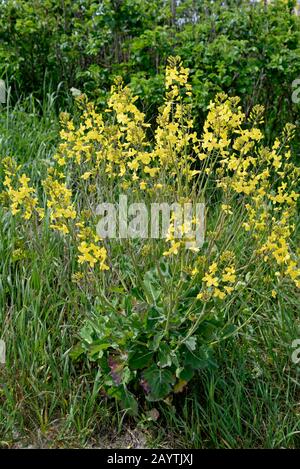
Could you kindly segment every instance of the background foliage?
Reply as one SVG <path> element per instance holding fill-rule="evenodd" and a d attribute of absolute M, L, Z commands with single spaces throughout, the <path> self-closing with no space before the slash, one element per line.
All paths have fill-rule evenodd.
<path fill-rule="evenodd" d="M 199 130 L 203 123 L 208 102 L 220 91 L 241 97 L 246 115 L 254 104 L 263 102 L 266 108 L 269 138 L 289 120 L 295 122 L 299 107 L 291 102 L 293 80 L 300 76 L 300 18 L 292 13 L 293 1 L 276 0 L 266 9 L 263 2 L 236 1 L 178 0 L 105 0 L 101 1 L 83 0 L 7 0 L 2 3 L 0 13 L 0 77 L 6 79 L 11 88 L 12 101 L 32 93 L 40 100 L 48 92 L 60 89 L 60 104 L 64 103 L 71 87 L 79 88 L 100 104 L 104 104 L 106 95 L 116 75 L 122 75 L 132 87 L 135 94 L 141 97 L 148 119 L 152 119 L 163 96 L 163 72 L 168 55 L 179 55 L 191 71 L 192 83 L 195 95 L 194 110 Z"/>

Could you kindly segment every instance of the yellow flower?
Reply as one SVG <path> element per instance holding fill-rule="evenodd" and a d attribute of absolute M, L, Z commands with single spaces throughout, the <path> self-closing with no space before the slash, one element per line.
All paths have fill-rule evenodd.
<path fill-rule="evenodd" d="M 88 262 L 92 268 L 93 267 L 97 261 L 97 259 L 93 257 L 94 256 L 90 254 L 91 248 L 91 246 L 90 248 L 84 240 L 79 246 L 78 249 L 81 254 L 78 258 L 80 263 Z"/>
<path fill-rule="evenodd" d="M 208 287 L 214 286 L 217 287 L 219 286 L 219 279 L 218 277 L 214 277 L 212 274 L 208 273 L 206 273 L 202 280 L 206 283 Z"/>
<path fill-rule="evenodd" d="M 180 241 L 176 242 L 172 240 L 171 242 L 171 246 L 169 250 L 164 252 L 163 253 L 164 256 L 168 256 L 174 254 L 178 254 L 181 243 Z"/>
<path fill-rule="evenodd" d="M 154 167 L 156 168 L 151 168 L 147 166 L 145 166 L 144 171 L 145 173 L 150 175 L 151 177 L 155 177 L 155 176 L 160 170 L 160 168 Z"/>
<path fill-rule="evenodd" d="M 226 204 L 222 204 L 221 207 L 222 210 L 227 214 L 233 214 L 232 209 L 231 211 L 231 206 Z"/>
<path fill-rule="evenodd" d="M 90 171 L 88 171 L 84 173 L 81 177 L 81 179 L 85 180 L 89 179 L 92 174 L 92 172 Z"/>
<path fill-rule="evenodd" d="M 218 265 L 217 262 L 213 262 L 210 266 L 209 268 L 209 272 L 212 274 L 216 273 L 217 269 L 218 269 Z"/>
<path fill-rule="evenodd" d="M 232 283 L 236 281 L 236 276 L 234 267 L 226 267 L 225 269 L 225 273 L 223 273 L 222 277 L 222 281 Z"/>
<path fill-rule="evenodd" d="M 16 182 L 16 189 L 13 188 L 13 183 L 11 178 L 6 175 L 10 172 L 5 170 L 6 176 L 4 184 L 7 189 L 7 194 L 10 200 L 11 204 L 11 212 L 13 216 L 14 216 L 20 213 L 23 219 L 28 220 L 32 217 L 33 211 L 35 210 L 37 203 L 37 198 L 34 194 L 35 190 L 27 184 L 31 180 L 23 173 L 20 178 Z"/>
<path fill-rule="evenodd" d="M 76 211 L 73 204 L 71 200 L 72 194 L 71 190 L 67 188 L 66 184 L 62 183 L 57 180 L 53 179 L 52 176 L 48 176 L 48 177 L 43 183 L 44 188 L 47 196 L 48 196 L 47 207 L 50 212 L 50 219 L 51 223 L 50 227 L 55 230 L 62 232 L 64 234 L 68 234 L 69 230 L 67 226 L 69 220 L 74 220 L 76 217 Z"/>
<path fill-rule="evenodd" d="M 221 291 L 219 288 L 215 288 L 214 291 L 213 296 L 218 298 L 222 300 L 222 298 L 223 300 L 226 296 L 225 292 Z"/>

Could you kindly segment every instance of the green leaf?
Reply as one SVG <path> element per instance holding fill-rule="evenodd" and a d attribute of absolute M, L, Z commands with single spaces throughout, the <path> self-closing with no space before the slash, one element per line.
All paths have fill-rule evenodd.
<path fill-rule="evenodd" d="M 144 290 L 146 295 L 147 301 L 150 304 L 156 304 L 157 301 L 161 294 L 161 289 L 159 284 L 152 270 L 145 273 L 143 284 L 144 286 Z"/>
<path fill-rule="evenodd" d="M 184 352 L 185 361 L 184 362 L 184 367 L 189 366 L 193 369 L 216 368 L 217 366 L 216 362 L 213 359 L 212 355 L 212 351 L 206 346 L 204 346 L 199 349 L 192 351 L 187 348 L 186 352 Z"/>
<path fill-rule="evenodd" d="M 85 352 L 84 348 L 82 347 L 80 343 L 79 343 L 73 347 L 69 354 L 70 358 L 75 361 Z"/>
<path fill-rule="evenodd" d="M 133 394 L 130 392 L 128 390 L 125 386 L 120 386 L 118 387 L 113 387 L 107 390 L 107 392 L 108 396 L 113 397 L 119 401 L 120 401 L 121 405 L 124 410 L 126 410 L 129 415 L 136 416 L 138 413 L 138 403 Z"/>
<path fill-rule="evenodd" d="M 153 352 L 149 350 L 146 346 L 136 345 L 129 352 L 128 363 L 130 368 L 134 370 L 135 369 L 142 369 L 149 365 L 153 357 Z"/>
<path fill-rule="evenodd" d="M 160 368 L 156 365 L 154 363 L 151 367 L 146 370 L 143 374 L 144 379 L 147 383 L 149 389 L 149 393 L 147 397 L 148 401 L 157 401 L 166 397 L 170 393 L 175 382 L 175 378 L 173 374 L 170 370 Z"/>
<path fill-rule="evenodd" d="M 186 342 L 184 342 L 187 347 L 191 352 L 195 350 L 196 348 L 196 346 L 197 338 L 192 336 L 190 337 L 189 338 L 184 341 Z"/>
<path fill-rule="evenodd" d="M 91 360 L 95 360 L 100 359 L 103 355 L 103 351 L 111 347 L 111 344 L 109 343 L 102 343 L 98 344 L 96 343 L 89 347 L 88 355 Z"/>
<path fill-rule="evenodd" d="M 81 338 L 86 342 L 89 344 L 92 344 L 94 339 L 93 338 L 94 333 L 94 329 L 90 323 L 89 322 L 81 329 L 80 334 Z"/>
<path fill-rule="evenodd" d="M 236 332 L 237 327 L 235 325 L 231 324 L 227 326 L 223 329 L 222 333 L 222 337 L 228 337 L 232 335 Z"/>
<path fill-rule="evenodd" d="M 111 292 L 116 293 L 124 293 L 125 291 L 123 287 L 112 286 L 110 289 Z"/>
<path fill-rule="evenodd" d="M 157 307 L 151 307 L 148 312 L 147 317 L 147 328 L 152 331 L 156 328 L 158 323 L 166 321 L 165 320 L 165 316 L 161 313 Z"/>
<path fill-rule="evenodd" d="M 161 343 L 159 347 L 158 354 L 158 366 L 162 368 L 166 367 L 170 367 L 172 363 L 172 361 L 170 353 L 171 352 L 170 348 L 167 344 L 163 343 Z"/>
<path fill-rule="evenodd" d="M 193 377 L 195 372 L 194 371 L 191 366 L 186 366 L 185 368 L 181 369 L 179 373 L 178 374 L 178 378 L 179 376 L 180 380 L 183 380 L 187 382 L 191 380 Z"/>
<path fill-rule="evenodd" d="M 89 352 L 90 354 L 94 354 L 100 351 L 108 349 L 112 345 L 109 343 L 99 343 L 101 344 L 96 344 L 91 346 Z"/>

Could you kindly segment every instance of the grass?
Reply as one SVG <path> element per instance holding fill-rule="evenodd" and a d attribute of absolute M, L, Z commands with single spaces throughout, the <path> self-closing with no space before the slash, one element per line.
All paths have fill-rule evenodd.
<path fill-rule="evenodd" d="M 14 154 L 20 163 L 29 162 L 34 165 L 34 162 L 39 162 L 48 157 L 54 150 L 54 146 L 57 140 L 59 125 L 57 115 L 55 108 L 56 100 L 56 93 L 48 93 L 42 103 L 30 95 L 25 99 L 18 102 L 13 106 L 10 105 L 9 100 L 7 105 L 2 105 L 0 117 L 1 127 L 1 147 L 2 155 L 9 155 Z"/>
<path fill-rule="evenodd" d="M 263 315 L 256 318 L 253 324 L 238 337 L 228 341 L 224 349 L 219 349 L 219 369 L 212 372 L 203 374 L 197 387 L 195 383 L 194 396 L 187 399 L 181 415 L 168 413 L 167 419 L 171 419 L 174 435 L 180 435 L 179 442 L 190 447 L 231 448 L 258 448 L 299 447 L 299 407 L 297 399 L 299 395 L 299 372 L 295 365 L 290 366 L 289 345 L 294 334 L 294 330 L 287 330 L 288 325 L 281 327 L 280 322 Z M 293 314 L 291 309 L 286 320 L 291 321 Z M 274 330 L 278 331 L 274 338 Z"/>
<path fill-rule="evenodd" d="M 176 397 L 173 402 L 155 405 L 161 415 L 156 422 L 150 420 L 146 407 L 137 420 L 129 418 L 112 403 L 101 396 L 98 379 L 93 379 L 90 364 L 79 366 L 71 361 L 68 353 L 84 320 L 90 312 L 90 304 L 83 292 L 75 288 L 70 278 L 73 259 L 64 252 L 64 245 L 46 231 L 42 232 L 38 245 L 28 244 L 17 236 L 17 229 L 0 207 L 0 338 L 4 337 L 7 345 L 7 364 L 0 367 L 0 446 L 5 447 L 61 447 L 110 446 L 119 433 L 118 444 L 128 446 L 128 439 L 123 435 L 136 430 L 147 447 L 218 448 L 300 448 L 300 420 L 300 367 L 291 361 L 292 341 L 299 336 L 299 295 L 287 287 L 273 303 L 258 308 L 253 316 L 239 305 L 235 315 L 235 323 L 242 326 L 236 334 L 216 345 L 217 369 L 202 371 L 182 395 Z M 50 96 L 47 102 L 40 106 L 33 98 L 1 113 L 0 126 L 2 137 L 0 142 L 1 156 L 14 155 L 20 163 L 30 164 L 34 177 L 38 177 L 39 167 L 54 153 L 59 127 L 53 103 L 55 98 Z M 26 248 L 26 259 L 21 262 L 13 253 L 19 247 Z M 254 296 L 258 306 L 264 305 L 262 290 Z M 246 256 L 245 247 L 241 243 L 240 256 Z"/>

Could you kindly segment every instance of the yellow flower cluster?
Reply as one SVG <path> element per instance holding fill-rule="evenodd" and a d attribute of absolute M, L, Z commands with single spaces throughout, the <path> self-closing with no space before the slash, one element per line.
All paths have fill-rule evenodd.
<path fill-rule="evenodd" d="M 195 161 L 195 157 L 200 151 L 199 140 L 195 131 L 193 131 L 193 120 L 191 116 L 191 106 L 182 100 L 184 95 L 191 96 L 191 85 L 187 83 L 189 70 L 183 67 L 180 58 L 176 57 L 169 60 L 169 65 L 166 69 L 166 96 L 164 105 L 159 110 L 159 114 L 157 120 L 158 125 L 155 132 L 155 147 L 153 152 L 158 161 L 160 166 L 165 167 L 175 175 L 180 172 L 189 180 L 199 172 L 197 171 L 192 171 L 190 165 Z"/>
<path fill-rule="evenodd" d="M 243 112 L 238 98 L 219 93 L 209 106 L 207 118 L 200 138 L 195 132 L 190 101 L 191 86 L 188 82 L 189 69 L 184 68 L 179 57 L 170 58 L 166 71 L 165 83 L 166 95 L 158 114 L 154 135 L 150 140 L 145 114 L 138 109 L 137 99 L 118 77 L 112 87 L 106 110 L 101 115 L 83 94 L 76 98 L 81 114 L 80 118 L 71 119 L 68 113 L 61 113 L 61 141 L 51 162 L 47 176 L 38 192 L 46 203 L 46 208 L 39 208 L 37 195 L 27 176 L 11 158 L 3 159 L 4 177 L 2 199 L 7 201 L 13 215 L 20 215 L 28 221 L 35 211 L 41 219 L 50 220 L 50 227 L 76 244 L 79 264 L 102 270 L 108 270 L 106 247 L 90 226 L 97 225 L 91 210 L 101 200 L 114 201 L 122 189 L 132 197 L 154 202 L 164 197 L 164 201 L 190 200 L 205 202 L 210 211 L 210 202 L 220 209 L 219 226 L 212 226 L 208 242 L 207 252 L 201 252 L 205 259 L 202 266 L 198 265 L 197 249 L 185 235 L 191 231 L 186 225 L 179 226 L 181 236 L 177 236 L 174 217 L 169 230 L 164 256 L 181 256 L 181 248 L 189 241 L 189 248 L 197 254 L 188 253 L 193 280 L 201 272 L 203 285 L 197 299 L 216 298 L 223 299 L 235 289 L 236 273 L 232 259 L 228 263 L 221 261 L 222 255 L 215 237 L 222 235 L 225 221 L 230 217 L 233 221 L 239 209 L 240 224 L 254 244 L 254 256 L 260 256 L 261 261 L 272 265 L 272 271 L 293 280 L 300 287 L 299 253 L 293 252 L 291 239 L 295 230 L 295 218 L 299 196 L 300 169 L 292 162 L 289 143 L 296 129 L 290 123 L 270 147 L 264 146 L 264 136 L 259 126 L 263 121 L 263 106 L 254 106 L 248 119 Z M 212 261 L 212 254 L 218 251 L 219 264 Z M 212 263 L 206 270 L 207 257 Z"/>
<path fill-rule="evenodd" d="M 106 263 L 107 257 L 107 252 L 105 247 L 97 244 L 100 240 L 99 236 L 95 234 L 91 228 L 85 226 L 85 223 L 81 221 L 75 224 L 79 228 L 79 232 L 76 237 L 81 241 L 78 246 L 78 250 L 80 254 L 78 258 L 80 264 L 88 263 L 91 268 L 94 268 L 95 264 L 99 264 L 100 270 L 108 270 L 109 268 Z"/>
<path fill-rule="evenodd" d="M 177 255 L 182 247 L 183 248 L 188 249 L 193 252 L 197 253 L 200 249 L 197 244 L 195 233 L 193 230 L 195 227 L 196 222 L 196 218 L 194 217 L 189 220 L 182 220 L 181 217 L 179 218 L 175 210 L 171 215 L 170 220 L 170 224 L 166 238 L 166 240 L 170 245 L 169 249 L 163 252 L 163 256 Z"/>
<path fill-rule="evenodd" d="M 78 245 L 78 250 L 80 254 L 78 259 L 80 264 L 87 262 L 93 268 L 95 264 L 99 262 L 100 270 L 108 270 L 109 268 L 105 263 L 107 257 L 107 253 L 105 248 L 99 246 L 94 243 L 89 244 L 85 241 L 83 241 Z M 99 239 L 94 239 L 96 243 Z"/>
<path fill-rule="evenodd" d="M 8 157 L 3 160 L 5 178 L 3 184 L 6 190 L 5 191 L 10 203 L 10 207 L 12 215 L 20 213 L 23 219 L 28 220 L 31 218 L 37 204 L 37 199 L 34 188 L 29 185 L 30 180 L 24 172 L 20 177 L 17 176 L 17 172 L 20 168 L 16 164 L 11 158 Z"/>
<path fill-rule="evenodd" d="M 234 97 L 228 98 L 226 94 L 222 93 L 217 94 L 214 102 L 211 102 L 208 108 L 209 112 L 204 125 L 204 130 L 202 138 L 202 147 L 204 152 L 199 155 L 201 161 L 209 157 L 212 153 L 217 151 L 225 159 L 228 155 L 228 149 L 231 142 L 231 135 L 234 130 L 239 129 L 244 117 L 244 116 L 239 105 L 240 98 Z"/>
<path fill-rule="evenodd" d="M 202 279 L 204 286 L 201 292 L 200 291 L 196 298 L 203 300 L 207 300 L 212 297 L 214 297 L 223 300 L 228 294 L 232 293 L 234 289 L 234 285 L 236 281 L 236 273 L 234 265 L 224 267 L 224 270 L 220 269 L 217 262 L 213 262 L 209 267 L 208 271 L 207 271 Z"/>
<path fill-rule="evenodd" d="M 60 231 L 65 234 L 69 233 L 68 221 L 76 219 L 76 211 L 72 202 L 72 193 L 70 189 L 68 189 L 65 183 L 63 183 L 49 175 L 43 182 L 43 186 L 47 197 L 47 207 L 50 213 L 50 227 L 55 230 Z"/>
<path fill-rule="evenodd" d="M 289 142 L 293 136 L 295 129 L 292 124 L 287 124 L 281 137 L 276 139 L 271 149 L 262 145 L 263 133 L 255 126 L 263 121 L 262 115 L 264 110 L 262 106 L 256 106 L 252 111 L 248 122 L 253 124 L 252 128 L 242 129 L 247 120 L 236 99 L 230 98 L 223 94 L 219 94 L 211 105 L 207 120 L 204 126 L 204 132 L 202 140 L 202 147 L 205 152 L 200 155 L 200 160 L 209 159 L 209 164 L 205 160 L 203 170 L 208 165 L 211 173 L 215 174 L 218 187 L 223 190 L 228 200 L 228 194 L 232 191 L 231 198 L 242 202 L 245 212 L 244 229 L 251 234 L 257 245 L 257 253 L 262 255 L 266 263 L 272 258 L 282 267 L 282 274 L 291 277 L 299 287 L 300 270 L 295 266 L 297 255 L 291 251 L 290 239 L 295 228 L 294 221 L 297 208 L 300 168 L 290 161 L 291 155 L 289 148 Z M 221 205 L 223 212 L 228 215 L 232 215 L 232 210 L 230 205 L 226 203 Z"/>
<path fill-rule="evenodd" d="M 104 177 L 113 181 L 121 178 L 120 185 L 124 190 L 134 186 L 139 189 L 152 191 L 157 186 L 165 186 L 165 167 L 172 175 L 179 175 L 191 179 L 200 172 L 191 169 L 190 165 L 195 159 L 195 155 L 200 152 L 200 143 L 193 129 L 193 121 L 191 117 L 191 106 L 183 101 L 183 95 L 190 95 L 191 85 L 187 83 L 188 77 L 188 70 L 183 67 L 179 58 L 171 59 L 166 71 L 166 94 L 165 103 L 161 106 L 157 120 L 154 145 L 148 141 L 146 130 L 151 125 L 145 122 L 145 114 L 140 111 L 135 104 L 136 100 L 128 86 L 124 86 L 122 80 L 118 78 L 113 86 L 104 117 L 96 112 L 93 104 L 87 102 L 84 96 L 80 97 L 79 102 L 85 108 L 80 125 L 76 126 L 67 114 L 60 116 L 63 127 L 61 134 L 62 141 L 55 156 L 58 165 L 71 167 L 74 176 L 78 173 L 78 178 L 88 182 L 93 177 L 93 183 L 102 181 Z"/>

